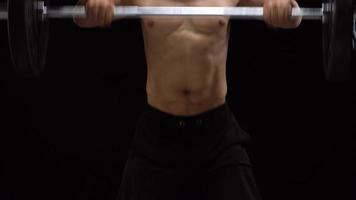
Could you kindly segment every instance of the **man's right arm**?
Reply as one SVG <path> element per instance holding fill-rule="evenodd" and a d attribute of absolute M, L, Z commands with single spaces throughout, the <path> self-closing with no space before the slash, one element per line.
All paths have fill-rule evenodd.
<path fill-rule="evenodd" d="M 114 8 L 117 5 L 132 5 L 134 0 L 79 0 L 76 5 L 80 5 L 85 6 L 86 13 L 86 17 L 85 18 L 75 17 L 73 19 L 74 23 L 83 28 L 104 27 L 108 27 L 114 19 Z M 115 18 L 116 21 L 118 19 L 116 18 Z"/>

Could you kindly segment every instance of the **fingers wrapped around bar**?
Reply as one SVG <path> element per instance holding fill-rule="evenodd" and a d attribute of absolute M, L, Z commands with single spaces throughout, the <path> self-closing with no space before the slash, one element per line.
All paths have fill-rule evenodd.
<path fill-rule="evenodd" d="M 302 20 L 302 17 L 292 17 L 292 8 L 296 8 L 300 9 L 298 3 L 294 0 L 288 1 L 290 0 L 265 0 L 264 3 L 263 9 L 264 13 L 264 19 L 267 24 L 274 27 L 279 28 L 295 28 L 299 26 Z"/>
<path fill-rule="evenodd" d="M 111 24 L 114 18 L 115 2 L 114 0 L 79 0 L 77 5 L 84 5 L 85 7 L 86 18 L 74 17 L 74 22 L 79 26 L 83 28 L 102 27 L 109 27 Z"/>

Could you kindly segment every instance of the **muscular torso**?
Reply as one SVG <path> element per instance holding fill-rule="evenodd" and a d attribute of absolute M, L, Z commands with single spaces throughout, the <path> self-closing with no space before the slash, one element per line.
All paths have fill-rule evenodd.
<path fill-rule="evenodd" d="M 229 34 L 229 19 L 226 17 L 146 17 L 142 19 L 142 26 L 144 37 L 146 57 L 148 70 L 147 87 L 148 103 L 164 112 L 180 116 L 195 115 L 214 108 L 224 103 L 227 91 L 226 74 L 226 64 Z M 143 1 L 137 0 L 136 5 L 143 6 L 236 6 L 239 0 L 147 0 Z"/>

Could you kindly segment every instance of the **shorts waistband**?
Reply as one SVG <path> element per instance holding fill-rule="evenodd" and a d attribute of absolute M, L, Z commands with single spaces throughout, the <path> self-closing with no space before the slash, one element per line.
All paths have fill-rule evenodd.
<path fill-rule="evenodd" d="M 168 126 L 172 128 L 177 127 L 184 128 L 184 127 L 188 128 L 190 127 L 205 126 L 210 123 L 214 123 L 221 122 L 228 120 L 228 118 L 230 111 L 229 106 L 225 103 L 217 107 L 199 114 L 192 116 L 178 116 L 167 113 L 160 110 L 154 107 L 147 103 L 146 102 L 144 114 L 148 120 L 155 122 L 163 126 Z"/>

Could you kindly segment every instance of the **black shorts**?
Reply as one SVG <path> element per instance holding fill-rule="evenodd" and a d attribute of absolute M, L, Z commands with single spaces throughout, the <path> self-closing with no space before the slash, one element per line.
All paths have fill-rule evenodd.
<path fill-rule="evenodd" d="M 147 104 L 137 124 L 136 130 L 124 171 L 117 200 L 235 200 L 250 200 L 261 199 L 253 176 L 252 167 L 244 146 L 249 139 L 249 135 L 240 128 L 227 104 L 223 105 L 199 115 L 187 117 L 177 117 L 161 111 Z"/>

